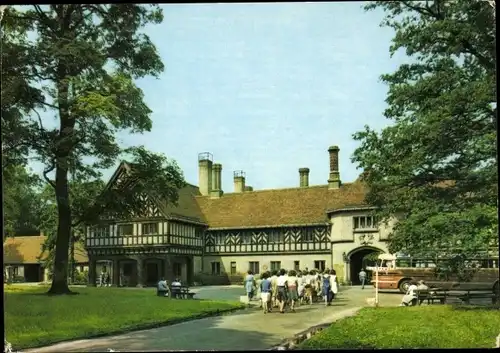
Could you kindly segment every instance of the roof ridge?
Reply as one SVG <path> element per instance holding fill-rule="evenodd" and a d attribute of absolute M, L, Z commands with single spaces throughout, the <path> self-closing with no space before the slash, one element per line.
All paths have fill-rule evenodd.
<path fill-rule="evenodd" d="M 250 194 L 268 192 L 278 191 L 295 190 L 305 190 L 312 189 L 327 188 L 329 184 L 325 184 L 323 185 L 316 185 L 305 187 L 299 187 L 301 186 L 293 187 L 282 188 L 270 189 L 264 189 L 256 190 L 241 192 L 224 192 L 223 196 L 221 198 L 225 196 L 232 195 L 237 195 Z M 340 189 L 342 189 L 342 186 L 349 186 L 354 184 L 354 182 L 351 182 L 347 183 L 342 183 Z M 195 197 L 199 198 L 210 197 L 209 195 L 198 195 Z M 340 190 L 338 189 L 330 189 L 333 190 Z"/>

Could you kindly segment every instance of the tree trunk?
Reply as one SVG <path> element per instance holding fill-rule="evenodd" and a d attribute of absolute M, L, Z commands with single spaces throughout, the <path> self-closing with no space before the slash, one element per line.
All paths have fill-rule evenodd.
<path fill-rule="evenodd" d="M 56 169 L 56 194 L 58 210 L 58 222 L 57 235 L 55 249 L 55 255 L 53 267 L 53 275 L 51 288 L 49 289 L 48 294 L 55 295 L 68 294 L 72 293 L 68 286 L 68 270 L 69 246 L 71 231 L 71 212 L 69 200 L 68 179 L 67 163 L 58 161 Z"/>
<path fill-rule="evenodd" d="M 71 284 L 73 284 L 75 279 L 75 272 L 76 268 L 75 263 L 75 256 L 74 258 L 75 252 L 75 235 L 71 236 L 70 249 L 70 280 Z"/>

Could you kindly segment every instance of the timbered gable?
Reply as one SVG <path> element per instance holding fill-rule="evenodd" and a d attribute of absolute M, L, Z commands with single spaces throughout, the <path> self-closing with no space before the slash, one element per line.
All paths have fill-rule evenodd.
<path fill-rule="evenodd" d="M 134 211 L 134 217 L 139 218 L 151 218 L 160 217 L 164 216 L 159 207 L 157 202 L 151 196 L 144 193 L 138 193 L 137 196 L 139 202 L 141 206 Z"/>

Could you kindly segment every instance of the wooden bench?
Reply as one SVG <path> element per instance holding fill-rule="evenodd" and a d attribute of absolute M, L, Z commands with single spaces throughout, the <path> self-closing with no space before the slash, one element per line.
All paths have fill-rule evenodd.
<path fill-rule="evenodd" d="M 189 287 L 185 285 L 183 285 L 180 287 L 180 291 L 178 294 L 180 298 L 185 299 L 193 299 L 195 294 L 197 293 L 191 292 L 189 291 Z"/>
<path fill-rule="evenodd" d="M 436 289 L 427 289 L 425 290 L 416 290 L 415 292 L 417 296 L 416 299 L 416 304 L 417 302 L 419 306 L 420 305 L 426 300 L 428 305 L 432 304 L 436 301 L 440 301 L 440 304 L 445 304 L 448 292 L 446 290 Z"/>
<path fill-rule="evenodd" d="M 470 304 L 471 299 L 490 299 L 492 300 L 492 304 L 495 304 L 499 302 L 499 297 L 498 293 L 484 292 L 481 293 L 468 290 L 467 293 L 457 295 L 456 297 L 464 303 L 466 304 Z"/>

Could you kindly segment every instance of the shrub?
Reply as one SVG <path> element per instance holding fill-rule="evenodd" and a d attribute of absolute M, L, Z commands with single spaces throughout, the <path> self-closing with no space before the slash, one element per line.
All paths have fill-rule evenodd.
<path fill-rule="evenodd" d="M 73 283 L 76 284 L 80 285 L 84 285 L 88 284 L 88 271 L 86 270 L 81 272 L 79 271 L 75 271 L 74 279 Z"/>
<path fill-rule="evenodd" d="M 25 281 L 25 280 L 24 276 L 21 276 L 17 275 L 13 277 L 13 281 L 11 282 L 16 283 L 24 283 Z"/>

